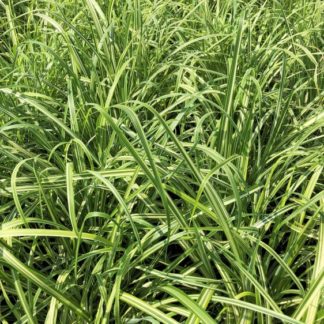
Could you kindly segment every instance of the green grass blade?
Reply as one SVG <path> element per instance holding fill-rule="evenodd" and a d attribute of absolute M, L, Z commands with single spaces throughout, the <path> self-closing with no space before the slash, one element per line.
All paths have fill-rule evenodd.
<path fill-rule="evenodd" d="M 185 293 L 179 289 L 172 286 L 165 286 L 161 288 L 161 290 L 166 292 L 174 297 L 183 305 L 188 308 L 192 310 L 192 311 L 203 323 L 210 324 L 215 323 L 215 322 L 211 317 L 204 309 L 191 299 Z"/>
<path fill-rule="evenodd" d="M 36 285 L 42 288 L 46 292 L 57 299 L 65 305 L 72 310 L 82 318 L 86 320 L 90 320 L 89 314 L 84 310 L 69 296 L 67 296 L 56 289 L 53 284 L 50 280 L 34 270 L 27 266 L 23 263 L 17 258 L 5 247 L 3 243 L 1 243 L 0 252 L 1 250 L 0 258 L 27 279 L 31 281 Z"/>
<path fill-rule="evenodd" d="M 153 307 L 149 304 L 142 300 L 132 295 L 125 292 L 120 293 L 120 300 L 140 310 L 156 319 L 161 322 L 165 324 L 173 324 L 180 323 L 173 319 L 162 312 Z"/>

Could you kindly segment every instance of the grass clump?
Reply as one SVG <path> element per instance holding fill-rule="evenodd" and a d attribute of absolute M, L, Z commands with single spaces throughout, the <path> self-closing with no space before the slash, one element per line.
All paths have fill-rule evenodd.
<path fill-rule="evenodd" d="M 78 1 L 2 0 L 0 6 L 0 317 L 3 323 L 254 323 L 319 323 L 323 321 L 324 250 L 323 31 L 322 15 L 323 3 L 315 0 L 273 1 L 142 0 L 120 1 L 83 0 Z"/>

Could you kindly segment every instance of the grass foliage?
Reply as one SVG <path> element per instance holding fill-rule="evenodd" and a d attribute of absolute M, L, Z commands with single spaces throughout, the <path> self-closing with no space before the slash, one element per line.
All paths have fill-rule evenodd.
<path fill-rule="evenodd" d="M 221 0 L 124 0 L 0 0 L 0 319 L 2 323 L 244 323 L 321 323 L 324 319 L 324 202 L 323 15 L 323 2 L 319 0 Z"/>

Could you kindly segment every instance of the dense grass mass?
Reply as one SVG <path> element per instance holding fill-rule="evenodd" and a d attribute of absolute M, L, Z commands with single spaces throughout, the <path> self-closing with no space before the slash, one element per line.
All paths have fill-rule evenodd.
<path fill-rule="evenodd" d="M 2 323 L 266 323 L 323 323 L 324 319 L 324 136 L 323 81 L 324 53 L 323 2 L 319 0 L 123 0 L 0 0 L 0 319 Z"/>

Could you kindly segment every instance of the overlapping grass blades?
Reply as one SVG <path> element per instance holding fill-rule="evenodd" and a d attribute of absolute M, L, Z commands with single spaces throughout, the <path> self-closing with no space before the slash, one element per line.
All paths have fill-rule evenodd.
<path fill-rule="evenodd" d="M 98 0 L 26 1 L 0 0 L 0 320 L 5 323 L 203 323 L 319 323 L 323 321 L 324 183 L 323 36 L 322 3 L 318 1 L 260 1 L 154 0 L 108 1 Z"/>

